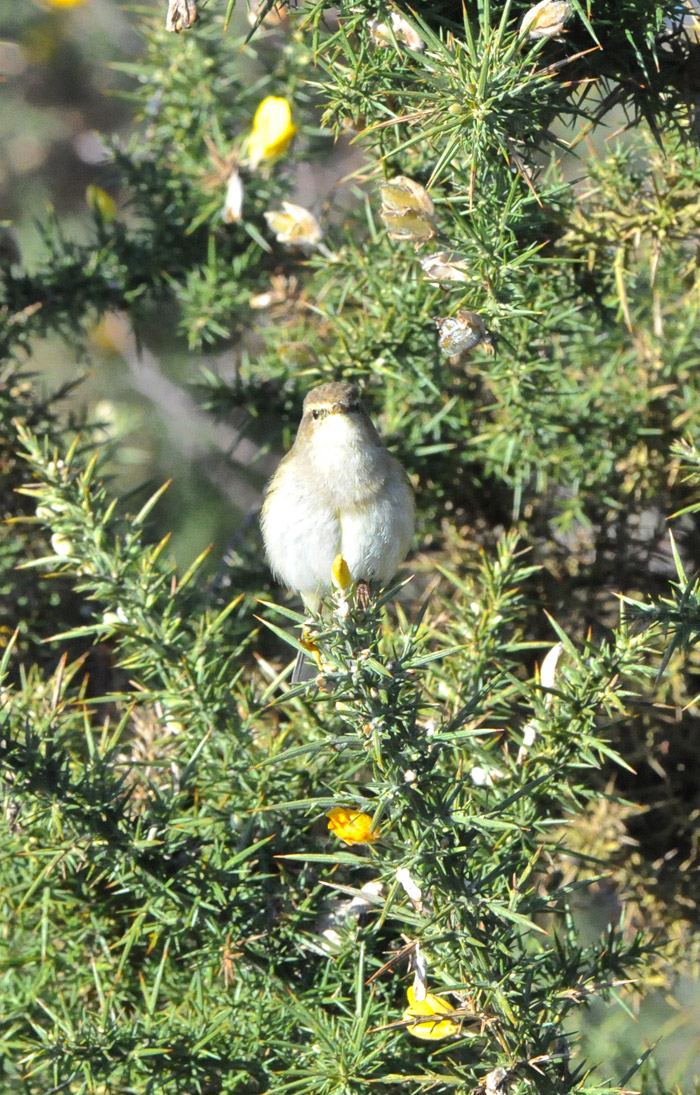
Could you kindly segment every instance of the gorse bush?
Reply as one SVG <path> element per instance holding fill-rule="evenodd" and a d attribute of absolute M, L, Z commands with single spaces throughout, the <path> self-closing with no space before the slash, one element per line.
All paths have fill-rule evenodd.
<path fill-rule="evenodd" d="M 697 708 L 698 567 L 698 150 L 696 25 L 682 3 L 452 3 L 407 7 L 361 0 L 348 6 L 259 4 L 251 26 L 233 4 L 211 3 L 177 36 L 142 12 L 143 56 L 121 67 L 132 81 L 133 131 L 110 146 L 112 192 L 91 188 L 89 242 L 71 239 L 57 215 L 45 219 L 40 257 L 25 266 L 9 247 L 1 266 L 3 524 L 0 547 L 3 964 L 0 1063 L 5 1089 L 19 1092 L 350 1095 L 428 1090 L 444 1093 L 667 1091 L 687 1078 L 691 1060 L 660 1074 L 640 1042 L 605 1060 L 581 1034 L 590 1002 L 616 1000 L 633 1009 L 649 989 L 698 972 Z M 291 686 L 289 664 L 300 644 L 300 606 L 272 585 L 254 522 L 244 523 L 224 561 L 203 556 L 178 568 L 157 515 L 165 487 L 121 495 L 113 477 L 119 446 L 89 414 L 77 420 L 72 384 L 47 396 L 30 361 L 42 339 L 59 337 L 85 362 L 95 321 L 115 311 L 158 353 L 157 328 L 203 360 L 190 391 L 214 420 L 236 413 L 257 447 L 288 448 L 306 390 L 329 379 L 352 380 L 416 491 L 418 533 L 404 574 L 364 605 L 351 587 L 337 590 L 305 635 L 319 662 L 313 680 Z M 205 354 L 235 348 L 235 376 Z M 585 909 L 605 900 L 602 927 Z"/>

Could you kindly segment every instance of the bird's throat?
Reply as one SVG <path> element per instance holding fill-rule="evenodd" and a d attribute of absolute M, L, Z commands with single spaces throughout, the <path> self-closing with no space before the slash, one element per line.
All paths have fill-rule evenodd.
<path fill-rule="evenodd" d="M 333 414 L 324 420 L 312 442 L 314 462 L 319 476 L 342 504 L 354 504 L 374 491 L 377 485 L 378 471 L 382 456 L 386 455 L 362 427 L 362 422 L 355 417 L 343 414 Z M 384 478 L 380 474 L 379 483 Z"/>

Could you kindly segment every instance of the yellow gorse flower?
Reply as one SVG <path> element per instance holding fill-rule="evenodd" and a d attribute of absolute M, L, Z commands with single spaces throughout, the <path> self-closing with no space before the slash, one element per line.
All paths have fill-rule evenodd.
<path fill-rule="evenodd" d="M 291 119 L 291 109 L 288 101 L 281 97 L 269 96 L 261 102 L 257 109 L 248 141 L 248 160 L 251 167 L 255 168 L 263 161 L 273 159 L 285 153 L 297 130 Z"/>
<path fill-rule="evenodd" d="M 350 588 L 352 584 L 352 577 L 346 561 L 341 554 L 337 554 L 333 562 L 331 574 L 332 582 L 334 587 L 344 592 Z"/>
<path fill-rule="evenodd" d="M 380 831 L 376 828 L 372 831 L 372 818 L 367 814 L 351 808 L 336 807 L 326 815 L 329 819 L 328 827 L 340 840 L 349 845 L 364 843 L 373 843 L 380 835 Z"/>
<path fill-rule="evenodd" d="M 444 1017 L 447 1013 L 454 1012 L 454 1008 L 448 1001 L 428 992 L 422 1000 L 417 1000 L 412 985 L 407 990 L 407 995 L 409 1006 L 403 1014 L 403 1020 L 411 1024 L 406 1028 L 408 1033 L 423 1040 L 441 1040 L 459 1033 L 459 1024 L 456 1020 Z"/>

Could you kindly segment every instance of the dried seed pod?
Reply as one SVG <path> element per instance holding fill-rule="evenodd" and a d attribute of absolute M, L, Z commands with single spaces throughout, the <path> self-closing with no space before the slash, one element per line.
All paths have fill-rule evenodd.
<path fill-rule="evenodd" d="M 467 310 L 459 310 L 455 316 L 435 319 L 438 332 L 438 339 L 440 350 L 448 356 L 453 356 L 471 350 L 481 343 L 491 344 L 492 337 L 478 313 Z"/>
<path fill-rule="evenodd" d="M 196 0 L 168 0 L 168 6 L 166 16 L 165 29 L 170 32 L 180 33 L 180 31 L 189 29 L 198 18 L 198 13 L 196 4 Z"/>
<path fill-rule="evenodd" d="M 496 1068 L 487 1074 L 482 1084 L 473 1090 L 472 1095 L 507 1095 L 509 1086 L 514 1082 L 515 1076 L 514 1071 L 501 1068 Z"/>

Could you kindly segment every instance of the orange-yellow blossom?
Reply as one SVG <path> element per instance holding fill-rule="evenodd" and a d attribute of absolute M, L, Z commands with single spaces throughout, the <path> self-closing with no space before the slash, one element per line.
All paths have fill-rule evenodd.
<path fill-rule="evenodd" d="M 340 840 L 349 845 L 364 843 L 373 843 L 380 835 L 380 831 L 376 828 L 372 831 L 372 818 L 367 814 L 351 808 L 341 807 L 336 807 L 326 815 L 329 819 L 328 827 Z"/>

